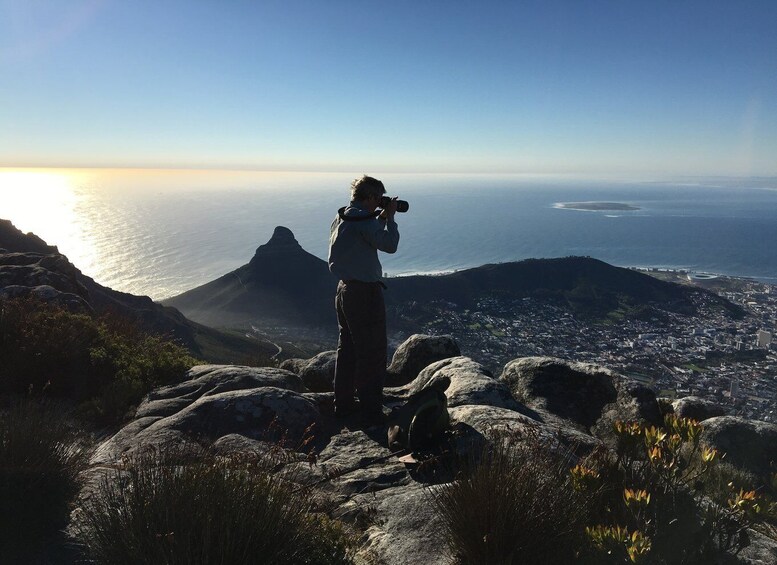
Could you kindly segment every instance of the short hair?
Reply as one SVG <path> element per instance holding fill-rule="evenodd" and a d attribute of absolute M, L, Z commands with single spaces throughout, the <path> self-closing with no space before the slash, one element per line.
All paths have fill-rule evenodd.
<path fill-rule="evenodd" d="M 363 176 L 352 181 L 351 186 L 351 201 L 363 201 L 373 196 L 382 196 L 386 191 L 383 183 L 379 180 L 363 174 Z"/>

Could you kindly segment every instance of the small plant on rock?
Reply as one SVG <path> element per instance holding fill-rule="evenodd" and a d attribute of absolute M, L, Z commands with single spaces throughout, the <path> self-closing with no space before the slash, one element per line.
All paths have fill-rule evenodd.
<path fill-rule="evenodd" d="M 734 489 L 733 482 L 727 496 L 722 497 L 711 485 L 722 476 L 715 470 L 723 455 L 716 450 L 700 443 L 702 426 L 696 421 L 667 414 L 661 427 L 647 426 L 632 422 L 615 422 L 614 429 L 618 440 L 615 452 L 612 456 L 600 453 L 570 471 L 577 490 L 590 491 L 591 486 L 580 477 L 594 475 L 602 477 L 603 488 L 599 488 L 597 523 L 585 529 L 594 551 L 591 558 L 594 563 L 706 563 L 722 550 L 738 551 L 748 543 L 747 530 L 766 516 L 770 507 L 765 498 L 752 489 Z M 579 468 L 588 469 L 584 475 Z"/>
<path fill-rule="evenodd" d="M 566 563 L 574 561 L 577 548 L 583 544 L 583 528 L 587 518 L 587 501 L 583 491 L 575 489 L 569 473 L 570 455 L 551 438 L 544 438 L 534 429 L 523 434 L 495 433 L 489 438 L 491 447 L 470 460 L 453 483 L 436 488 L 432 493 L 434 503 L 444 525 L 451 554 L 457 562 L 469 564 L 487 563 L 496 565 L 546 563 Z M 594 484 L 597 478 L 583 473 L 577 480 Z"/>

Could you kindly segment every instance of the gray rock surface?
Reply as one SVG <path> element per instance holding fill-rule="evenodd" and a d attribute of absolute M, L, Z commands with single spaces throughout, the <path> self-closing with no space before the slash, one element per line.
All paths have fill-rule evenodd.
<path fill-rule="evenodd" d="M 502 382 L 494 378 L 489 371 L 480 364 L 467 357 L 460 356 L 446 359 L 433 363 L 425 368 L 414 380 L 405 386 L 398 389 L 408 395 L 415 394 L 433 382 L 445 377 L 450 378 L 450 384 L 445 393 L 448 399 L 448 406 L 453 407 L 461 405 L 475 405 L 479 404 L 505 408 L 521 411 L 524 407 L 514 399 L 508 387 Z"/>
<path fill-rule="evenodd" d="M 762 477 L 767 475 L 770 471 L 771 462 L 777 463 L 777 424 L 745 419 L 732 416 L 721 416 L 708 419 L 703 422 L 702 441 L 725 453 L 727 462 Z"/>
<path fill-rule="evenodd" d="M 545 410 L 558 416 L 587 428 L 593 426 L 601 415 L 604 406 L 615 401 L 617 397 L 617 391 L 614 384 L 617 374 L 606 368 L 587 363 L 569 362 L 561 359 L 548 357 L 526 357 L 507 362 L 499 379 L 507 384 L 515 397 L 531 408 Z"/>
<path fill-rule="evenodd" d="M 499 379 L 508 385 L 516 398 L 542 415 L 550 414 L 581 430 L 588 431 L 611 443 L 614 439 L 612 433 L 612 424 L 617 420 L 634 420 L 657 425 L 662 421 L 655 394 L 646 387 L 630 382 L 611 370 L 594 364 L 574 362 L 548 357 L 525 357 L 507 363 Z"/>
<path fill-rule="evenodd" d="M 614 401 L 604 406 L 600 416 L 592 428 L 592 433 L 597 437 L 603 440 L 609 447 L 614 448 L 617 442 L 613 427 L 615 421 L 635 421 L 656 426 L 662 425 L 663 420 L 655 394 L 652 390 L 647 387 L 629 381 L 625 379 L 618 378 L 614 383 L 616 390 L 616 397 Z"/>
<path fill-rule="evenodd" d="M 298 373 L 304 384 L 307 389 L 313 392 L 329 392 L 334 390 L 333 387 L 336 358 L 336 351 L 326 351 L 316 355 L 301 366 Z"/>
<path fill-rule="evenodd" d="M 154 390 L 139 409 L 137 418 L 99 446 L 91 461 L 95 464 L 107 464 L 117 461 L 122 455 L 142 449 L 190 442 L 207 447 L 224 436 L 237 434 L 256 440 L 279 442 L 294 447 L 313 433 L 321 417 L 317 403 L 298 392 L 302 387 L 298 377 L 286 371 L 273 368 L 254 369 L 245 367 L 217 366 L 196 366 L 189 374 L 195 377 L 187 382 Z M 289 387 L 268 386 L 275 384 Z"/>
<path fill-rule="evenodd" d="M 387 370 L 386 386 L 402 386 L 412 381 L 427 366 L 437 361 L 461 355 L 459 347 L 451 336 L 434 336 L 419 334 L 414 334 L 404 341 L 397 349 Z"/>
<path fill-rule="evenodd" d="M 539 437 L 549 441 L 549 445 L 560 441 L 562 445 L 580 455 L 589 452 L 601 444 L 599 440 L 588 434 L 567 426 L 560 426 L 543 418 L 539 420 L 513 410 L 483 405 L 466 405 L 452 408 L 449 411 L 454 422 L 465 425 L 457 427 L 457 432 L 460 436 L 458 443 L 466 445 L 468 443 L 474 446 L 484 445 L 484 439 L 494 433 L 524 434 L 531 431 L 536 432 Z"/>
<path fill-rule="evenodd" d="M 301 379 L 289 371 L 268 367 L 259 368 L 227 365 L 198 365 L 189 370 L 184 382 L 156 389 L 150 393 L 137 409 L 136 418 L 143 418 L 149 416 L 170 416 L 188 406 L 203 396 L 210 396 L 224 392 L 269 386 L 300 392 L 304 390 Z"/>
<path fill-rule="evenodd" d="M 393 489 L 375 497 L 371 505 L 377 518 L 376 523 L 367 529 L 365 543 L 358 556 L 362 563 L 379 563 L 389 565 L 402 565 L 417 564 L 441 565 L 455 562 L 448 554 L 441 522 L 429 500 L 430 495 L 421 485 L 414 485 L 403 489 Z"/>
<path fill-rule="evenodd" d="M 292 372 L 298 375 L 300 371 L 308 361 L 308 359 L 292 358 L 284 360 L 280 363 L 279 368 L 285 370 Z"/>
<path fill-rule="evenodd" d="M 725 408 L 711 401 L 695 396 L 690 396 L 674 400 L 671 404 L 675 415 L 685 418 L 690 418 L 700 422 L 709 418 L 726 415 L 727 411 Z"/>

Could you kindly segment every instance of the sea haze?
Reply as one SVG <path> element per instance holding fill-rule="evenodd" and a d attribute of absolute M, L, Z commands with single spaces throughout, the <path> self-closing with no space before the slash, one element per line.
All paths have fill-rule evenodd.
<path fill-rule="evenodd" d="M 777 281 L 777 179 L 711 179 L 683 183 L 581 180 L 522 176 L 466 176 L 381 174 L 389 193 L 410 201 L 410 212 L 397 215 L 401 236 L 398 253 L 381 256 L 385 271 L 392 275 L 440 272 L 528 258 L 588 255 L 619 266 L 646 266 L 679 268 Z M 108 287 L 161 300 L 203 284 L 248 262 L 258 246 L 267 242 L 278 224 L 290 228 L 304 249 L 325 260 L 329 228 L 337 208 L 348 203 L 350 174 L 159 171 L 85 171 L 54 188 L 37 182 L 14 187 L 14 176 L 4 177 L 0 169 L 1 193 L 18 195 L 0 205 L 0 218 L 10 219 L 23 231 L 32 231 L 54 244 L 87 274 Z M 590 203 L 622 204 L 622 210 Z M 589 206 L 564 207 L 570 203 L 584 203 Z"/>

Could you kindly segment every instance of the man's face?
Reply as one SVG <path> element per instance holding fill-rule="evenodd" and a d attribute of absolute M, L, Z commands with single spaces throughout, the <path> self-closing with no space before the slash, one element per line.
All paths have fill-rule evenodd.
<path fill-rule="evenodd" d="M 371 195 L 367 200 L 367 207 L 369 212 L 374 212 L 378 208 L 381 199 L 381 195 Z"/>

